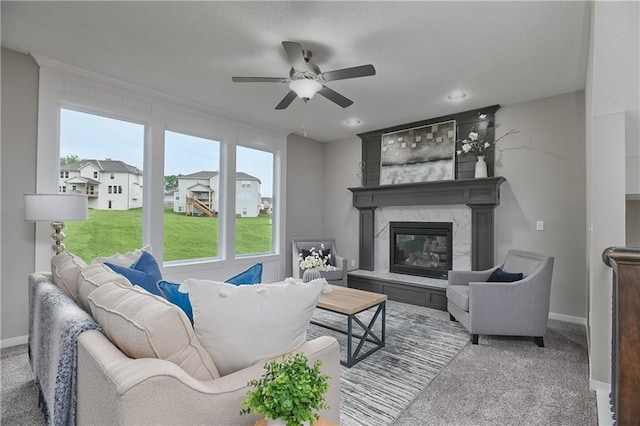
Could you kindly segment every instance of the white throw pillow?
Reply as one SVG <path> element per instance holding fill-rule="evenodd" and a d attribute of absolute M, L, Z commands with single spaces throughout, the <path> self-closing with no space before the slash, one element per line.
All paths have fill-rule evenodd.
<path fill-rule="evenodd" d="M 62 253 L 55 255 L 51 258 L 51 270 L 54 283 L 77 302 L 78 300 L 78 292 L 77 283 L 79 275 L 82 269 L 87 266 L 83 259 L 67 251 L 63 251 Z"/>
<path fill-rule="evenodd" d="M 78 289 L 78 294 L 79 298 L 78 303 L 88 312 L 90 312 L 90 306 L 88 301 L 88 297 L 92 291 L 104 284 L 111 282 L 121 283 L 124 286 L 130 286 L 132 285 L 127 278 L 122 275 L 115 272 L 105 265 L 101 263 L 86 266 L 80 272 L 77 283 Z"/>
<path fill-rule="evenodd" d="M 197 340 L 190 323 L 182 310 L 164 299 L 154 295 L 141 288 L 132 286 L 127 287 L 112 282 L 104 284 L 92 291 L 88 298 L 93 316 L 102 327 L 106 335 L 123 353 L 132 358 L 157 358 L 172 362 L 182 368 L 186 373 L 199 380 L 210 380 L 220 377 L 216 367 L 209 354 Z"/>
<path fill-rule="evenodd" d="M 322 278 L 305 284 L 298 280 L 289 279 L 275 283 L 238 286 L 222 282 L 194 279 L 187 279 L 181 285 L 179 291 L 188 293 L 193 311 L 195 333 L 200 342 L 208 351 L 222 376 L 232 373 L 261 361 L 293 351 L 306 341 L 306 330 L 326 280 Z"/>
<path fill-rule="evenodd" d="M 143 251 L 152 252 L 150 244 L 139 249 L 123 254 L 117 253 L 113 255 L 106 257 L 97 257 L 92 260 L 92 264 L 103 263 L 107 262 L 110 263 L 125 267 L 129 267 L 139 259 Z"/>

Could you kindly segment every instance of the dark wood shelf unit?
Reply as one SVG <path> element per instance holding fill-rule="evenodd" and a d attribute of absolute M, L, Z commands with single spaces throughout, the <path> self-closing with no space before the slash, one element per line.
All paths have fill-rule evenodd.
<path fill-rule="evenodd" d="M 443 288 L 431 287 L 427 285 L 420 285 L 401 281 L 382 278 L 365 277 L 360 275 L 348 274 L 348 287 L 387 295 L 388 299 L 411 304 L 442 310 L 446 310 L 447 301 L 446 296 L 446 290 Z"/>
<path fill-rule="evenodd" d="M 506 180 L 502 177 L 494 177 L 494 156 L 492 151 L 486 157 L 489 178 L 474 179 L 476 156 L 472 154 L 454 155 L 454 180 L 449 180 L 379 186 L 382 134 L 435 124 L 451 120 L 456 120 L 456 140 L 466 139 L 470 131 L 477 131 L 482 139 L 489 141 L 495 140 L 495 113 L 501 106 L 493 105 L 477 109 L 394 126 L 359 134 L 362 141 L 362 187 L 349 189 L 353 195 L 353 206 L 358 209 L 360 218 L 359 265 L 361 270 L 374 271 L 374 254 L 375 212 L 377 208 L 389 206 L 413 206 L 466 205 L 470 207 L 472 220 L 472 241 L 471 266 L 474 271 L 494 267 L 494 209 L 500 202 L 500 185 Z M 444 289 L 425 286 L 382 278 L 355 276 L 349 275 L 348 286 L 365 290 L 383 292 L 391 299 L 446 310 L 446 298 Z"/>

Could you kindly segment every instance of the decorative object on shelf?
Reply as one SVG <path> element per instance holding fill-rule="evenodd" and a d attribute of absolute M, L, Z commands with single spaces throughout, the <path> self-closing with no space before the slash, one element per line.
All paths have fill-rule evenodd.
<path fill-rule="evenodd" d="M 475 166 L 475 178 L 486 178 L 487 176 L 487 166 L 484 155 L 479 155 L 478 154 L 477 159 Z"/>
<path fill-rule="evenodd" d="M 394 132 L 382 134 L 381 141 L 381 150 L 380 185 L 409 183 L 446 180 L 454 179 L 454 165 L 456 134 L 456 120 L 452 120 Z"/>
<path fill-rule="evenodd" d="M 325 270 L 332 270 L 333 267 L 330 264 L 331 256 L 330 249 L 325 249 L 324 244 L 320 244 L 320 251 L 317 251 L 315 247 L 312 247 L 307 253 L 305 249 L 299 253 L 299 265 L 302 270 L 304 270 L 303 275 L 303 282 L 309 282 L 322 276 L 320 271 Z"/>
<path fill-rule="evenodd" d="M 265 372 L 260 379 L 253 379 L 247 383 L 255 389 L 247 391 L 247 398 L 242 402 L 246 407 L 241 410 L 240 414 L 247 414 L 252 413 L 263 414 L 267 419 L 267 425 L 279 425 L 296 426 L 316 423 L 319 417 L 318 411 L 329 408 L 325 400 L 325 394 L 329 388 L 328 382 L 329 376 L 321 372 L 321 361 L 316 361 L 313 366 L 309 366 L 307 357 L 302 352 L 294 355 L 289 354 L 282 357 L 282 361 L 272 361 L 265 364 Z"/>
<path fill-rule="evenodd" d="M 493 151 L 500 140 L 512 134 L 519 133 L 519 130 L 512 129 L 494 141 L 486 141 L 483 139 L 479 139 L 479 135 L 477 131 L 473 131 L 469 133 L 468 138 L 458 142 L 462 144 L 461 149 L 457 151 L 458 156 L 464 153 L 472 152 L 477 155 L 486 155 L 486 153 Z"/>
<path fill-rule="evenodd" d="M 66 235 L 61 231 L 64 227 L 64 221 L 77 220 L 84 220 L 88 219 L 88 200 L 86 195 L 80 194 L 24 194 L 25 212 L 25 220 L 32 221 L 50 221 L 53 232 L 50 236 L 54 242 L 51 248 L 56 255 L 61 253 L 65 250 L 65 246 L 62 242 Z"/>
<path fill-rule="evenodd" d="M 456 151 L 457 155 L 466 154 L 470 152 L 476 155 L 477 159 L 475 167 L 475 178 L 487 177 L 487 167 L 485 159 L 486 154 L 495 150 L 497 143 L 502 139 L 509 135 L 520 132 L 518 130 L 512 129 L 494 141 L 488 141 L 479 138 L 479 133 L 475 130 L 470 132 L 467 139 L 458 142 L 462 147 Z"/>

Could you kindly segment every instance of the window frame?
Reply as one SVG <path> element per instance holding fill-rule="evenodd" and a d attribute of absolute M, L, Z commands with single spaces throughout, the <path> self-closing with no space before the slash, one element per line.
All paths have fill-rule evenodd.
<path fill-rule="evenodd" d="M 193 277 L 201 273 L 209 276 L 213 272 L 230 276 L 240 271 L 242 266 L 261 261 L 265 268 L 263 276 L 274 280 L 284 278 L 286 245 L 284 224 L 286 163 L 287 133 L 276 127 L 225 114 L 218 110 L 75 67 L 71 67 L 38 55 L 33 55 L 39 66 L 37 168 L 36 191 L 42 193 L 57 192 L 59 179 L 59 155 L 60 107 L 145 125 L 143 170 L 145 186 L 143 193 L 143 244 L 152 244 L 154 255 L 163 267 L 163 274 L 170 279 Z M 186 262 L 176 265 L 165 265 L 162 258 L 164 182 L 164 130 L 175 131 L 221 141 L 220 169 L 222 182 L 235 182 L 235 153 L 237 145 L 268 151 L 274 153 L 273 224 L 273 253 L 245 256 L 235 256 L 235 220 L 224 220 L 219 231 L 221 258 L 202 262 Z M 36 223 L 36 268 L 46 269 L 50 259 L 49 225 L 45 223 Z M 227 218 L 235 218 L 235 186 L 222 183 L 226 189 L 220 196 Z"/>

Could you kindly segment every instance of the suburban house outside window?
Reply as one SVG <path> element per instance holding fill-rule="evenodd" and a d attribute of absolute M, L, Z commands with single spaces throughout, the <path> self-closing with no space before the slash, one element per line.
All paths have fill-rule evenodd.
<path fill-rule="evenodd" d="M 236 203 L 235 210 L 236 214 L 235 227 L 235 253 L 239 255 L 246 255 L 273 252 L 273 234 L 272 211 L 262 210 L 262 200 L 263 196 L 271 197 L 273 192 L 274 162 L 274 154 L 268 151 L 242 146 L 236 146 Z"/>
<path fill-rule="evenodd" d="M 142 248 L 142 206 L 143 172 L 141 168 L 144 154 L 144 139 L 145 129 L 143 125 L 99 115 L 62 108 L 60 112 L 60 186 L 63 192 L 88 195 L 89 217 L 87 221 L 67 222 L 65 228 L 67 250 L 81 257 L 88 262 L 97 256 L 109 256 L 118 252 L 123 253 Z M 123 196 L 114 200 L 105 198 L 106 194 L 117 193 L 118 189 Z M 100 179 L 101 175 L 106 177 L 108 172 L 110 185 Z M 100 232 L 105 229 L 118 229 L 118 232 Z M 103 128 L 110 128 L 107 136 Z M 70 191 L 64 190 L 68 186 Z"/>
<path fill-rule="evenodd" d="M 220 185 L 220 154 L 221 142 L 209 138 L 199 137 L 167 130 L 165 134 L 164 197 L 164 230 L 163 253 L 165 262 L 176 262 L 220 257 L 219 244 L 220 204 L 222 189 Z"/>

